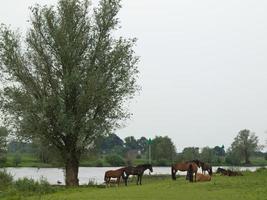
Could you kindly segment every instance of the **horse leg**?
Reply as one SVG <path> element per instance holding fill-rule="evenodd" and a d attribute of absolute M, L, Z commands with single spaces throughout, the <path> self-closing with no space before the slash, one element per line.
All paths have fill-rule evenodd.
<path fill-rule="evenodd" d="M 142 185 L 142 173 L 140 176 L 140 185 Z"/>
<path fill-rule="evenodd" d="M 106 186 L 109 187 L 110 185 L 109 186 L 110 182 L 110 179 L 112 178 L 108 177 L 110 178 L 107 178 L 106 182 Z"/>
<path fill-rule="evenodd" d="M 120 177 L 117 178 L 117 184 L 119 188 L 120 181 Z"/>
<path fill-rule="evenodd" d="M 140 176 L 138 174 L 137 176 L 137 183 L 136 183 L 138 186 Z"/>
<path fill-rule="evenodd" d="M 127 186 L 127 183 L 128 175 L 126 175 L 125 180 L 125 186 Z"/>

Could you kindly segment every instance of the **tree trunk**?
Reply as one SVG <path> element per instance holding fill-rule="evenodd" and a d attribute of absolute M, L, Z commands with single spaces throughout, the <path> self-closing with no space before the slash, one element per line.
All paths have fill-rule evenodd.
<path fill-rule="evenodd" d="M 249 157 L 248 153 L 247 152 L 246 150 L 245 153 L 245 164 L 250 164 Z"/>
<path fill-rule="evenodd" d="M 77 158 L 73 157 L 69 159 L 66 162 L 65 168 L 66 172 L 65 177 L 66 175 L 65 180 L 66 186 L 79 186 L 78 172 L 79 168 L 79 160 Z"/>

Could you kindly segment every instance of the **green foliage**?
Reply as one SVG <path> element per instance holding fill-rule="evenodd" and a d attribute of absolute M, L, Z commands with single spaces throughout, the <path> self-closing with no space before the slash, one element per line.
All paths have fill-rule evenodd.
<path fill-rule="evenodd" d="M 142 153 L 145 153 L 147 151 L 148 147 L 148 139 L 146 137 L 142 137 L 137 140 L 138 148 Z"/>
<path fill-rule="evenodd" d="M 21 154 L 17 152 L 14 156 L 13 159 L 13 164 L 17 167 L 21 162 Z"/>
<path fill-rule="evenodd" d="M 98 138 L 96 142 L 97 150 L 101 153 L 108 154 L 113 153 L 117 153 L 121 155 L 123 154 L 124 147 L 124 143 L 122 139 L 115 134 L 110 134 L 107 136 Z"/>
<path fill-rule="evenodd" d="M 212 149 L 208 147 L 204 147 L 201 152 L 200 157 L 203 162 L 211 163 L 213 162 L 215 158 L 215 154 L 214 149 Z"/>
<path fill-rule="evenodd" d="M 52 7 L 46 6 L 42 7 L 38 5 L 31 8 L 30 26 L 24 41 L 21 41 L 21 36 L 3 25 L 0 30 L 0 72 L 3 76 L 3 88 L 0 97 L 0 108 L 6 117 L 6 123 L 17 130 L 17 134 L 28 139 L 38 140 L 45 145 L 52 145 L 61 156 L 65 163 L 66 171 L 75 172 L 77 170 L 81 155 L 99 136 L 107 134 L 119 126 L 118 121 L 129 117 L 129 113 L 125 109 L 125 102 L 134 96 L 138 88 L 136 81 L 138 73 L 137 66 L 138 60 L 133 49 L 136 39 L 125 39 L 121 37 L 114 37 L 114 32 L 119 26 L 117 15 L 121 7 L 120 0 L 101 0 L 98 7 L 93 12 L 89 12 L 90 1 L 74 0 L 59 0 L 57 6 Z M 71 185 L 78 185 L 78 174 L 73 175 L 77 178 L 70 178 L 71 173 L 67 173 L 66 182 Z M 71 183 L 67 180 L 75 180 Z"/>
<path fill-rule="evenodd" d="M 220 147 L 219 146 L 215 146 L 213 149 L 216 156 L 225 156 L 225 153 L 224 146 Z"/>
<path fill-rule="evenodd" d="M 106 162 L 110 164 L 112 166 L 123 166 L 125 165 L 125 161 L 124 160 L 121 156 L 114 154 L 112 155 L 107 155 L 105 158 Z"/>
<path fill-rule="evenodd" d="M 139 148 L 138 143 L 134 136 L 130 136 L 128 137 L 127 137 L 123 140 L 125 140 L 125 145 L 126 151 L 131 150 L 138 150 Z"/>
<path fill-rule="evenodd" d="M 14 182 L 14 187 L 17 191 L 27 193 L 32 193 L 47 194 L 55 191 L 55 189 L 44 179 L 39 180 L 41 181 L 34 181 L 33 179 L 23 178 L 22 179 L 18 179 L 18 180 Z"/>
<path fill-rule="evenodd" d="M 226 155 L 225 160 L 226 163 L 232 165 L 239 165 L 241 164 L 242 158 L 234 151 L 229 150 Z"/>
<path fill-rule="evenodd" d="M 152 159 L 156 161 L 163 160 L 163 159 L 169 161 L 167 162 L 172 162 L 174 159 L 176 152 L 175 146 L 174 145 L 171 139 L 167 136 L 163 137 L 162 136 L 158 136 L 153 139 L 153 140 L 151 148 Z"/>
<path fill-rule="evenodd" d="M 261 167 L 257 169 L 256 172 L 263 173 L 261 172 L 266 172 L 267 170 L 267 168 L 265 167 Z"/>
<path fill-rule="evenodd" d="M 5 170 L 2 171 L 1 169 L 0 174 L 0 189 L 6 188 L 10 186 L 11 185 L 13 180 L 13 176 Z"/>
<path fill-rule="evenodd" d="M 195 159 L 199 159 L 200 155 L 199 152 L 199 148 L 197 147 L 187 147 L 183 149 L 182 153 L 184 161 L 194 160 Z"/>
<path fill-rule="evenodd" d="M 241 130 L 235 138 L 233 143 L 231 145 L 231 151 L 237 156 L 238 156 L 245 161 L 245 164 L 249 164 L 251 163 L 249 159 L 252 154 L 256 151 L 260 149 L 260 146 L 258 145 L 259 141 L 257 136 L 253 133 L 252 133 L 248 130 L 244 129 L 246 130 Z"/>
<path fill-rule="evenodd" d="M 4 165 L 7 160 L 6 158 L 7 148 L 7 140 L 8 132 L 6 128 L 4 127 L 0 127 L 0 167 Z"/>

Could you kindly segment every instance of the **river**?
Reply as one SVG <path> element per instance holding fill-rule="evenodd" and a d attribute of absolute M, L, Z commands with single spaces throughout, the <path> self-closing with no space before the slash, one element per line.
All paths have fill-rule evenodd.
<path fill-rule="evenodd" d="M 64 170 L 59 168 L 5 168 L 7 172 L 8 172 L 13 175 L 14 179 L 17 180 L 17 179 L 25 177 L 35 179 L 33 180 L 38 180 L 42 178 L 42 177 L 46 179 L 50 184 L 57 184 L 59 180 L 60 184 L 64 184 Z M 79 182 L 82 186 L 82 184 L 87 184 L 90 182 L 88 181 L 93 182 L 99 184 L 103 183 L 103 180 L 105 171 L 115 169 L 118 167 L 80 167 L 79 170 Z M 158 175 L 163 174 L 168 174 L 172 173 L 170 167 L 153 167 L 153 171 L 152 175 L 154 174 Z M 220 166 L 224 168 L 228 168 L 232 169 L 232 168 L 243 171 L 247 170 L 251 171 L 255 171 L 256 169 L 261 167 L 238 167 Z M 214 166 L 213 169 L 214 173 L 216 171 L 218 167 Z M 184 175 L 186 173 L 182 172 L 179 172 L 180 175 Z M 148 174 L 148 170 L 147 169 L 146 174 Z"/>

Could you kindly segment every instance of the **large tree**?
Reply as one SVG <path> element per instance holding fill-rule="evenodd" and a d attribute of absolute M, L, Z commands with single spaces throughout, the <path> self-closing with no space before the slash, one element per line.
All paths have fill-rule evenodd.
<path fill-rule="evenodd" d="M 259 142 L 258 137 L 253 133 L 250 132 L 250 130 L 244 129 L 243 131 L 242 129 L 234 139 L 234 141 L 231 145 L 231 148 L 232 154 L 238 155 L 239 157 L 245 161 L 245 164 L 250 164 L 250 160 L 249 159 L 252 154 L 253 153 L 261 148 L 262 147 L 258 144 Z"/>
<path fill-rule="evenodd" d="M 71 186 L 79 185 L 78 170 L 80 158 L 83 152 L 93 144 L 94 140 L 99 136 L 107 133 L 118 126 L 118 120 L 124 119 L 130 115 L 125 109 L 125 101 L 133 97 L 137 89 L 136 78 L 138 74 L 137 65 L 138 60 L 134 53 L 133 47 L 136 39 L 126 39 L 119 37 L 115 37 L 114 31 L 118 28 L 118 20 L 116 16 L 120 8 L 120 0 L 101 0 L 98 7 L 92 10 L 88 0 L 59 0 L 57 7 L 41 6 L 37 5 L 31 8 L 30 28 L 27 33 L 25 40 L 21 41 L 20 34 L 5 26 L 1 26 L 0 39 L 0 71 L 5 82 L 5 86 L 1 93 L 1 108 L 8 118 L 8 125 L 12 124 L 17 133 L 32 140 L 36 139 L 47 145 L 53 146 L 61 156 L 65 164 L 66 176 L 66 185 Z"/>

